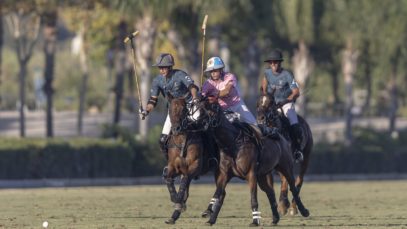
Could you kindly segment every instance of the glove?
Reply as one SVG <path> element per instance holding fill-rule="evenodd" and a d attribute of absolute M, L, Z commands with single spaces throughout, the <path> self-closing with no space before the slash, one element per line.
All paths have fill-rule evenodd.
<path fill-rule="evenodd" d="M 141 115 L 142 120 L 144 120 L 147 115 L 148 117 L 149 112 L 146 110 L 144 110 L 140 108 L 139 111 L 140 117 Z"/>
<path fill-rule="evenodd" d="M 208 99 L 209 103 L 213 103 L 217 102 L 217 98 L 214 96 L 209 96 Z"/>

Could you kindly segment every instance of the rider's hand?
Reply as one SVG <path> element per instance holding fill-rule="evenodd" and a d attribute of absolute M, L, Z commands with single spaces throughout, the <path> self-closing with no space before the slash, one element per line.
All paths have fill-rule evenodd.
<path fill-rule="evenodd" d="M 147 115 L 148 117 L 149 112 L 146 110 L 144 110 L 140 108 L 139 111 L 140 117 L 141 115 L 142 120 L 144 120 Z"/>
<path fill-rule="evenodd" d="M 208 96 L 208 99 L 209 103 L 215 103 L 217 100 L 218 99 L 214 96 Z"/>
<path fill-rule="evenodd" d="M 192 104 L 196 104 L 199 103 L 200 99 L 199 101 L 199 98 L 193 98 L 192 100 Z"/>

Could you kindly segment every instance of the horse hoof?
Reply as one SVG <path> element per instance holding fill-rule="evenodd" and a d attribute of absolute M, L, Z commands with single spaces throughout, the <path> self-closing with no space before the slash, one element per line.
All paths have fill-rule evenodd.
<path fill-rule="evenodd" d="M 250 224 L 249 227 L 256 227 L 260 225 L 258 223 L 254 223 L 254 222 Z"/>
<path fill-rule="evenodd" d="M 281 205 L 278 207 L 278 213 L 283 216 L 287 214 L 287 208 Z"/>
<path fill-rule="evenodd" d="M 307 209 L 303 209 L 305 210 L 301 211 L 301 215 L 304 217 L 308 217 L 310 214 L 308 210 Z"/>
<path fill-rule="evenodd" d="M 214 224 L 209 221 L 205 223 L 205 225 L 210 226 L 212 226 Z"/>
<path fill-rule="evenodd" d="M 289 214 L 290 216 L 294 216 L 298 214 L 298 212 L 296 208 L 290 208 L 289 210 Z"/>
<path fill-rule="evenodd" d="M 202 218 L 206 218 L 210 216 L 211 214 L 212 213 L 208 210 L 207 210 L 203 212 L 202 212 L 201 216 Z"/>
<path fill-rule="evenodd" d="M 172 218 L 169 219 L 164 222 L 167 224 L 175 224 L 175 220 Z"/>
<path fill-rule="evenodd" d="M 273 225 L 277 225 L 278 221 L 279 223 L 280 217 L 273 217 L 273 222 L 272 220 Z"/>
<path fill-rule="evenodd" d="M 183 204 L 181 210 L 181 212 L 185 212 L 187 209 L 187 205 L 185 204 Z"/>

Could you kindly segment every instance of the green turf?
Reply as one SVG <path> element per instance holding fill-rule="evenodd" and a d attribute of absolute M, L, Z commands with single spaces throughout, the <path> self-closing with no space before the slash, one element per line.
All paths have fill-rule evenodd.
<path fill-rule="evenodd" d="M 172 205 L 165 185 L 120 187 L 59 188 L 23 189 L 6 189 L 0 190 L 0 228 L 41 228 L 42 222 L 46 220 L 50 223 L 48 228 L 209 228 L 205 225 L 206 219 L 200 218 L 200 213 L 205 209 L 214 191 L 214 185 L 202 185 L 192 184 L 189 198 L 187 211 L 183 213 L 175 225 L 167 225 L 163 222 L 172 214 Z M 284 216 L 276 228 L 407 228 L 407 181 L 358 182 L 309 182 L 304 185 L 301 196 L 305 205 L 310 211 L 311 215 L 307 219 L 299 216 L 292 217 Z M 246 228 L 251 222 L 250 195 L 247 184 L 230 184 L 227 188 L 227 196 L 217 222 L 212 228 Z M 271 211 L 265 194 L 259 190 L 259 203 L 263 218 L 261 227 L 265 228 L 272 227 Z"/>

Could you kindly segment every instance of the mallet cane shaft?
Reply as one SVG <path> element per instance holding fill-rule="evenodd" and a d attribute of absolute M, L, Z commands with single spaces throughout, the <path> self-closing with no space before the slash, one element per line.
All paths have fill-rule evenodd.
<path fill-rule="evenodd" d="M 202 48 L 202 54 L 201 71 L 201 80 L 200 84 L 202 88 L 203 83 L 204 67 L 204 61 L 205 43 L 206 29 L 206 25 L 208 17 L 208 15 L 205 15 L 202 26 L 201 28 L 203 33 Z"/>
<path fill-rule="evenodd" d="M 135 31 L 124 39 L 124 43 L 126 43 L 129 41 L 130 41 L 132 50 L 133 64 L 133 68 L 135 76 L 136 84 L 136 86 L 138 97 L 140 108 L 141 111 L 143 111 L 143 105 L 142 103 L 140 89 L 138 79 L 138 75 L 136 69 L 136 55 L 133 38 L 139 33 L 139 31 Z M 145 117 L 141 118 L 144 119 L 144 118 Z"/>

